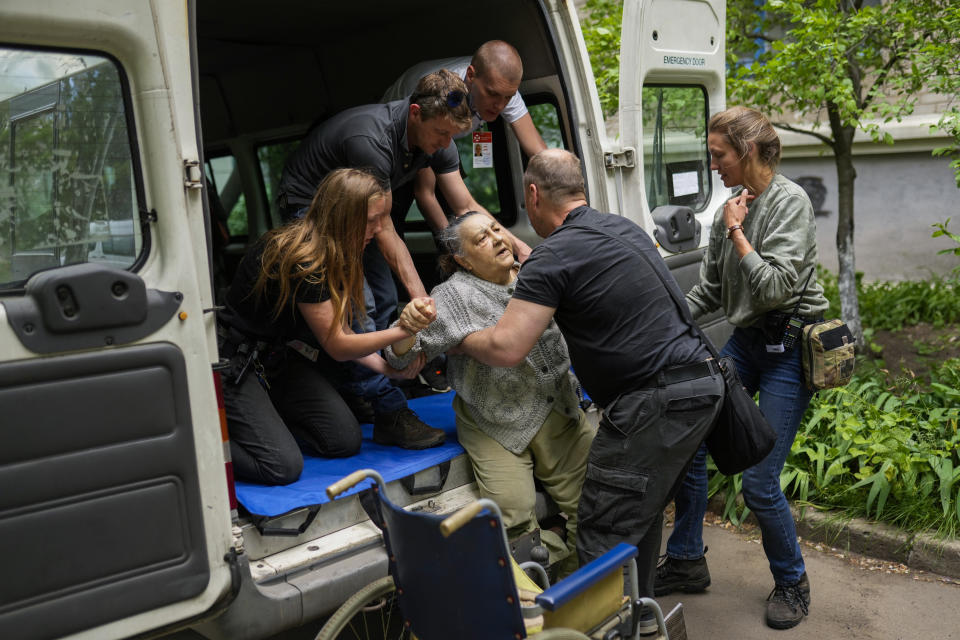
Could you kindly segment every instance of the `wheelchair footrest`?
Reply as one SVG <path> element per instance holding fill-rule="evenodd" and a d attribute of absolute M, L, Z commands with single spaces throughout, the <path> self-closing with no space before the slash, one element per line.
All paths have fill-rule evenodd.
<path fill-rule="evenodd" d="M 669 640 L 687 640 L 687 632 L 686 630 L 682 603 L 678 603 L 664 618 L 668 634 Z"/>

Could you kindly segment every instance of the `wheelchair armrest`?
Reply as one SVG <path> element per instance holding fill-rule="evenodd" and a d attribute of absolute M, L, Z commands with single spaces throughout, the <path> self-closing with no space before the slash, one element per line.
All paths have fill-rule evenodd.
<path fill-rule="evenodd" d="M 602 556 L 586 565 L 543 592 L 536 597 L 536 603 L 546 610 L 554 611 L 565 604 L 614 570 L 619 569 L 626 563 L 638 555 L 637 546 L 625 543 L 620 543 Z"/>

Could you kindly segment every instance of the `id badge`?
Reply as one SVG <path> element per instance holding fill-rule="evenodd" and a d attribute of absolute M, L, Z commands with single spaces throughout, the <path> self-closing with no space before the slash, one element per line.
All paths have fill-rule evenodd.
<path fill-rule="evenodd" d="M 492 149 L 492 132 L 488 131 L 475 131 L 473 134 L 473 168 L 493 168 Z"/>
<path fill-rule="evenodd" d="M 785 353 L 785 346 L 781 343 L 779 344 L 766 344 L 766 353 Z"/>

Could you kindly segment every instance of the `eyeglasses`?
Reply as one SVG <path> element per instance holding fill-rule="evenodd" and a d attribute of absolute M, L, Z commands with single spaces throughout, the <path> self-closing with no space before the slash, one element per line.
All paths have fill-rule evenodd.
<path fill-rule="evenodd" d="M 452 90 L 444 96 L 438 95 L 415 95 L 411 100 L 412 103 L 420 104 L 423 100 L 428 99 L 445 102 L 446 106 L 452 109 L 459 107 L 463 102 L 466 96 L 465 92 L 458 90 Z"/>

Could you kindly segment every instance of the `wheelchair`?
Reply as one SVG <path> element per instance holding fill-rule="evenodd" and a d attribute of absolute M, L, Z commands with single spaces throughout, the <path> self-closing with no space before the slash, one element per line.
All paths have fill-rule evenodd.
<path fill-rule="evenodd" d="M 419 640 L 509 640 L 526 638 L 550 640 L 687 640 L 680 604 L 670 614 L 670 631 L 658 604 L 650 598 L 639 598 L 634 546 L 622 543 L 551 587 L 545 569 L 537 562 L 514 563 L 496 502 L 482 498 L 447 517 L 404 510 L 390 502 L 382 477 L 374 470 L 362 468 L 327 488 L 330 499 L 367 479 L 373 480 L 372 492 L 389 560 L 389 575 L 368 585 L 352 596 L 330 617 L 315 639 L 334 640 L 341 638 L 415 638 Z M 641 634 L 641 610 L 654 613 L 656 632 Z M 530 571 L 541 581 L 538 585 L 526 572 Z"/>

